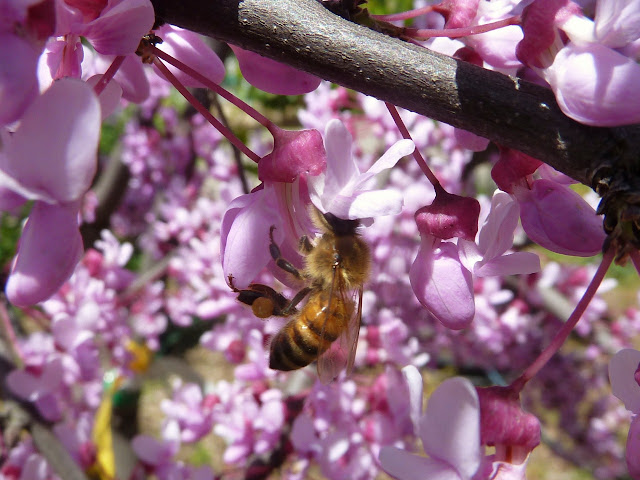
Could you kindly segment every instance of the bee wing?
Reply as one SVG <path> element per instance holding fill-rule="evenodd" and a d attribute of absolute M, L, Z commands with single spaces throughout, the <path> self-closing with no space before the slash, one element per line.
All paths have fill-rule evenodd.
<path fill-rule="evenodd" d="M 348 375 L 353 367 L 360 325 L 362 301 L 362 289 L 354 291 L 353 295 L 349 295 L 347 291 L 342 291 L 335 294 L 341 296 L 340 300 L 345 307 L 350 316 L 345 320 L 347 323 L 342 333 L 317 360 L 317 370 L 320 381 L 324 384 L 331 383 L 346 366 Z M 357 309 L 355 300 L 356 294 L 358 298 Z M 327 341 L 324 337 L 322 341 Z"/>

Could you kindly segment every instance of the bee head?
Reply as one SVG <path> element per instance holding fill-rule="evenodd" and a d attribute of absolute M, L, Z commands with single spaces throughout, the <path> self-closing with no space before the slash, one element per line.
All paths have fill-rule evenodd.
<path fill-rule="evenodd" d="M 328 230 L 338 236 L 356 235 L 356 230 L 360 225 L 360 220 L 346 220 L 338 217 L 331 213 L 324 213 L 326 214 L 321 214 L 324 220 L 324 222 Z"/>

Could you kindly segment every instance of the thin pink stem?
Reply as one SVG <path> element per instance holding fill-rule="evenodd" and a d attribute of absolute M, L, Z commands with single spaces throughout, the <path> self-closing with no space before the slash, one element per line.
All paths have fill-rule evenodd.
<path fill-rule="evenodd" d="M 274 126 L 273 122 L 252 107 L 235 96 L 217 84 L 187 65 L 178 60 L 152 45 L 148 47 L 153 54 L 197 80 L 216 93 L 249 115 L 266 128 L 271 131 Z"/>
<path fill-rule="evenodd" d="M 425 40 L 434 37 L 441 37 L 456 38 L 469 36 L 483 33 L 507 26 L 512 25 L 516 25 L 520 23 L 520 16 L 513 16 L 502 20 L 481 25 L 476 25 L 468 27 L 445 29 L 423 29 L 405 28 L 403 33 L 409 37 Z"/>
<path fill-rule="evenodd" d="M 535 361 L 525 370 L 521 376 L 512 383 L 510 387 L 515 393 L 519 393 L 528 381 L 532 379 L 546 364 L 549 360 L 562 346 L 576 325 L 594 296 L 615 256 L 614 250 L 610 247 L 603 255 L 602 260 L 595 274 L 585 292 L 567 321 L 560 329 L 552 341 L 543 351 Z"/>
<path fill-rule="evenodd" d="M 414 158 L 425 175 L 427 177 L 434 187 L 440 187 L 440 182 L 428 166 L 426 162 L 417 148 L 415 148 L 413 154 Z M 396 109 L 395 105 L 385 102 L 385 104 L 403 138 L 412 140 L 411 135 Z"/>
<path fill-rule="evenodd" d="M 248 157 L 258 164 L 260 157 L 252 151 L 226 127 L 218 120 L 189 92 L 185 86 L 180 83 L 159 58 L 153 57 L 153 63 L 167 79 L 187 100 L 202 115 L 219 131 L 237 148 L 241 151 Z"/>
<path fill-rule="evenodd" d="M 403 12 L 396 13 L 392 14 L 380 15 L 370 15 L 370 17 L 376 20 L 391 22 L 392 21 L 400 21 L 409 19 L 414 18 L 432 11 L 437 10 L 437 6 L 433 5 L 429 5 L 424 7 Z"/>
<path fill-rule="evenodd" d="M 21 351 L 12 325 L 4 302 L 0 302 L 0 324 L 2 327 L 8 340 L 8 346 L 12 351 L 16 366 L 21 367 L 24 363 L 24 359 Z"/>
<path fill-rule="evenodd" d="M 126 58 L 127 57 L 122 55 L 115 57 L 112 63 L 95 86 L 94 87 L 94 92 L 98 97 L 102 92 L 108 83 L 112 80 L 114 76 L 117 72 Z"/>

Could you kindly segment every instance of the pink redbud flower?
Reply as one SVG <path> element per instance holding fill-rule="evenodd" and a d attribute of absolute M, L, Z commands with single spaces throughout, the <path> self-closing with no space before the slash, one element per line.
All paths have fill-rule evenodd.
<path fill-rule="evenodd" d="M 456 330 L 462 329 L 468 326 L 474 318 L 475 312 L 472 277 L 471 272 L 461 264 L 456 244 L 444 242 L 428 234 L 421 234 L 421 243 L 418 254 L 411 267 L 409 275 L 412 288 L 420 303 L 436 318 L 447 327 Z"/>
<path fill-rule="evenodd" d="M 633 413 L 632 419 L 627 439 L 626 454 L 626 461 L 630 476 L 635 480 L 640 479 L 640 356 L 640 351 L 632 349 L 623 349 L 612 358 L 609 365 L 609 376 L 613 394 L 623 402 L 627 410 Z"/>
<path fill-rule="evenodd" d="M 601 250 L 605 239 L 605 234 L 602 227 L 602 222 L 593 209 L 582 197 L 567 186 L 547 179 L 540 179 L 533 182 L 530 190 L 519 186 L 514 190 L 514 194 L 521 207 L 521 220 L 524 230 L 532 240 L 545 248 L 558 253 L 577 256 L 590 256 L 598 254 Z"/>
<path fill-rule="evenodd" d="M 444 381 L 430 397 L 426 410 L 419 423 L 419 431 L 426 457 L 416 455 L 397 448 L 388 446 L 381 449 L 379 458 L 384 470 L 399 480 L 427 479 L 432 480 L 470 480 L 474 478 L 483 465 L 483 456 L 480 439 L 480 407 L 477 393 L 471 382 L 463 378 L 452 378 Z M 407 378 L 412 383 L 423 383 L 418 373 Z M 414 391 L 419 388 L 415 384 Z"/>
<path fill-rule="evenodd" d="M 517 226 L 520 213 L 520 209 L 517 202 L 507 193 L 496 191 L 492 199 L 490 212 L 479 234 L 477 244 L 461 238 L 458 243 L 461 258 L 463 263 L 478 277 L 535 273 L 541 270 L 539 258 L 536 254 L 529 252 L 517 252 L 505 254 L 513 245 L 514 232 Z"/>
<path fill-rule="evenodd" d="M 343 123 L 338 120 L 332 120 L 326 125 L 325 136 L 325 147 L 327 154 L 327 171 L 308 180 L 310 198 L 313 204 L 323 213 L 331 213 L 340 218 L 365 220 L 365 224 L 374 217 L 400 213 L 403 203 L 402 193 L 395 190 L 372 190 L 371 182 L 379 173 L 392 167 L 403 157 L 412 153 L 415 147 L 411 140 L 401 140 L 397 142 L 365 172 L 361 173 L 352 156 L 352 137 Z"/>
<path fill-rule="evenodd" d="M 249 194 L 241 196 L 232 201 L 223 217 L 221 228 L 221 257 L 225 278 L 232 274 L 236 288 L 245 288 L 271 260 L 269 249 L 271 226 L 275 226 L 274 239 L 281 247 L 283 255 L 292 261 L 299 257 L 296 246 L 299 238 L 310 231 L 310 222 L 307 209 L 309 202 L 305 187 L 310 175 L 316 175 L 324 170 L 326 163 L 326 154 L 319 140 L 319 135 L 312 131 L 290 132 L 276 130 L 274 134 L 274 150 L 259 161 L 259 175 L 263 181 L 262 188 L 258 188 Z"/>
<path fill-rule="evenodd" d="M 241 72 L 245 79 L 254 86 L 262 90 L 273 94 L 286 95 L 299 95 L 310 92 L 316 89 L 320 83 L 321 79 L 305 72 L 296 69 L 234 45 L 230 45 L 238 61 Z"/>
<path fill-rule="evenodd" d="M 83 252 L 82 240 L 78 229 L 77 216 L 82 196 L 89 188 L 97 167 L 96 153 L 100 129 L 100 105 L 91 88 L 84 83 L 73 79 L 64 79 L 57 82 L 32 104 L 26 112 L 18 129 L 6 144 L 5 150 L 0 153 L 0 183 L 26 198 L 36 200 L 31 214 L 25 225 L 11 273 L 7 282 L 6 291 L 11 302 L 20 305 L 34 304 L 51 296 L 70 276 Z"/>

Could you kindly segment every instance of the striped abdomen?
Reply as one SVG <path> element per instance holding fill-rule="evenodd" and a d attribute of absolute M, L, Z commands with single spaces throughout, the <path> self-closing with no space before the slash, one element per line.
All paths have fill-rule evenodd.
<path fill-rule="evenodd" d="M 325 291 L 319 291 L 311 294 L 310 298 L 298 315 L 287 323 L 272 339 L 270 351 L 270 368 L 285 371 L 301 368 L 309 364 L 328 349 L 332 342 L 336 340 L 346 329 L 350 317 L 353 312 L 353 303 L 349 301 L 345 302 L 339 295 L 335 295 L 331 302 L 331 310 L 328 315 L 328 307 L 329 293 Z"/>

